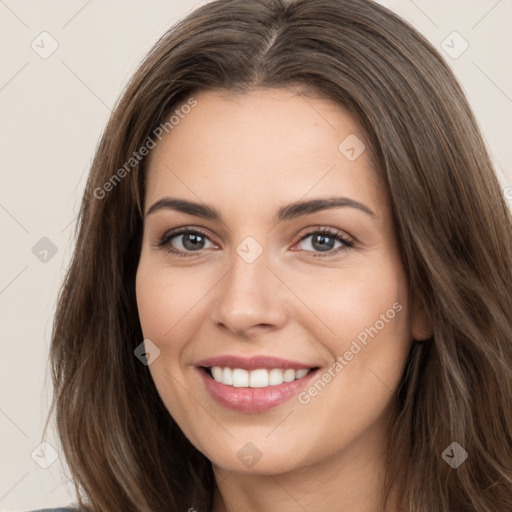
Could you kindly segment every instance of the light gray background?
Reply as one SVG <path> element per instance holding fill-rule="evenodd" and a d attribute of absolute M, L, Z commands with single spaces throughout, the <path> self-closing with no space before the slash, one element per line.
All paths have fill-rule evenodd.
<path fill-rule="evenodd" d="M 180 0 L 152 1 L 132 0 L 120 2 L 109 0 L 26 1 L 0 0 L 0 113 L 3 127 L 0 138 L 2 165 L 0 193 L 0 221 L 2 236 L 0 276 L 1 339 L 0 380 L 2 393 L 0 399 L 0 510 L 17 511 L 70 504 L 74 501 L 73 488 L 54 435 L 45 440 L 56 450 L 38 451 L 51 391 L 46 375 L 48 350 L 57 293 L 70 260 L 76 215 L 94 150 L 115 102 L 143 56 L 169 26 L 204 2 Z M 512 117 L 511 34 L 512 0 L 390 0 L 381 2 L 407 20 L 428 38 L 449 62 L 466 91 L 492 155 L 506 197 L 512 202 L 512 187 L 510 126 Z M 44 253 L 44 236 L 58 249 L 55 255 Z M 56 51 L 47 57 L 53 45 L 58 44 Z M 469 46 L 460 56 L 466 40 Z"/>

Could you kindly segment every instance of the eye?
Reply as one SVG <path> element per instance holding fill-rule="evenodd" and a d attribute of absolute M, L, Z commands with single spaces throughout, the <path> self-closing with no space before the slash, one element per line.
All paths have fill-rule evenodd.
<path fill-rule="evenodd" d="M 185 257 L 187 252 L 199 252 L 204 249 L 206 249 L 205 244 L 207 242 L 214 245 L 206 234 L 199 230 L 194 230 L 187 228 L 182 228 L 164 235 L 157 244 L 158 247 L 164 247 L 170 252 Z"/>
<path fill-rule="evenodd" d="M 181 256 L 190 256 L 195 252 L 199 252 L 215 245 L 205 233 L 197 229 L 181 228 L 165 234 L 159 241 L 156 246 L 160 248 L 164 248 L 169 252 Z M 309 242 L 304 244 L 306 247 L 305 252 L 312 252 L 315 257 L 331 256 L 354 246 L 354 242 L 350 240 L 337 231 L 327 228 L 319 228 L 304 235 L 296 245 L 298 245 L 310 238 Z M 210 247 L 205 244 L 210 243 Z M 340 244 L 335 247 L 336 243 Z"/>
<path fill-rule="evenodd" d="M 354 242 L 343 236 L 340 232 L 332 230 L 328 228 L 322 228 L 308 233 L 302 237 L 299 243 L 311 238 L 311 240 L 304 244 L 307 252 L 317 252 L 311 256 L 323 256 L 325 255 L 320 253 L 328 253 L 324 256 L 330 256 L 336 254 L 341 251 L 349 249 L 354 246 Z M 338 247 L 334 247 L 336 243 L 339 243 Z"/>

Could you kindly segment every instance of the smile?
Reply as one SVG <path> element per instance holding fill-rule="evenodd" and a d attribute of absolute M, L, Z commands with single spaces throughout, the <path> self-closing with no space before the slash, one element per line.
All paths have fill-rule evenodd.
<path fill-rule="evenodd" d="M 234 368 L 214 366 L 209 369 L 211 375 L 215 381 L 225 385 L 240 388 L 262 388 L 280 385 L 284 383 L 288 383 L 304 377 L 313 369 L 306 368 L 297 370 L 289 368 L 285 369 L 274 368 L 270 369 L 257 369 L 249 371 L 241 368 Z"/>
<path fill-rule="evenodd" d="M 211 398 L 218 404 L 226 408 L 246 413 L 264 412 L 287 402 L 305 388 L 319 369 L 320 365 L 310 366 L 304 363 L 268 356 L 256 356 L 249 358 L 231 355 L 212 357 L 198 362 L 195 365 L 205 389 Z"/>

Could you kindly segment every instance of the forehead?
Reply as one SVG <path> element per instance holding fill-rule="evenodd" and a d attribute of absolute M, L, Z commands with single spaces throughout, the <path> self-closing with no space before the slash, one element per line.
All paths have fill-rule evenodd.
<path fill-rule="evenodd" d="M 362 149 L 368 146 L 364 133 L 350 114 L 332 101 L 299 95 L 287 89 L 266 89 L 237 95 L 216 91 L 205 91 L 193 96 L 197 104 L 179 119 L 151 152 L 146 179 L 146 206 L 167 194 L 211 203 L 217 200 L 256 209 L 302 198 L 329 194 L 346 196 L 372 204 L 376 213 L 385 208 L 383 190 L 368 151 Z"/>

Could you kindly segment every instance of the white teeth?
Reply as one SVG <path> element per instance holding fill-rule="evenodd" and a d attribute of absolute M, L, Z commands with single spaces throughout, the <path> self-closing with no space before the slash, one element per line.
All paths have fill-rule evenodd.
<path fill-rule="evenodd" d="M 285 370 L 283 377 L 284 382 L 290 382 L 294 380 L 295 380 L 295 370 L 291 369 L 286 369 L 288 370 Z"/>
<path fill-rule="evenodd" d="M 241 387 L 262 388 L 270 386 L 280 385 L 284 382 L 290 382 L 305 377 L 310 371 L 310 369 L 302 369 L 298 370 L 290 369 L 258 369 L 250 371 L 237 368 L 233 369 L 229 368 L 212 367 L 211 372 L 215 381 L 226 385 L 230 385 L 234 387 Z"/>
<path fill-rule="evenodd" d="M 219 379 L 214 379 L 220 382 L 222 382 L 228 385 L 232 385 L 233 383 L 232 374 L 232 370 L 229 368 L 224 368 L 223 370 L 222 377 Z M 213 372 L 213 367 L 212 370 Z"/>
<path fill-rule="evenodd" d="M 249 385 L 249 373 L 247 370 L 241 369 L 233 369 L 232 376 L 232 383 L 233 387 L 248 387 Z"/>
<path fill-rule="evenodd" d="M 214 379 L 219 382 L 223 381 L 223 372 L 222 368 L 218 367 L 212 367 L 211 369 Z"/>
<path fill-rule="evenodd" d="M 278 385 L 283 383 L 284 382 L 283 377 L 283 371 L 279 369 L 271 369 L 269 373 L 269 385 Z"/>
<path fill-rule="evenodd" d="M 305 376 L 306 376 L 309 371 L 309 370 L 306 369 L 296 370 L 296 378 L 299 379 Z"/>
<path fill-rule="evenodd" d="M 261 388 L 262 387 L 267 387 L 269 384 L 269 375 L 267 370 L 263 369 L 257 369 L 259 370 L 254 370 L 250 372 L 249 377 L 249 387 L 255 388 L 257 387 Z"/>

